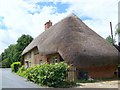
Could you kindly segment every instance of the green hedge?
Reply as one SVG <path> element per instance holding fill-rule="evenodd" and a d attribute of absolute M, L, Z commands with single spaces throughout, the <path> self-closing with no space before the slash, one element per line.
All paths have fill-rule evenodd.
<path fill-rule="evenodd" d="M 38 84 L 47 86 L 52 87 L 61 87 L 65 85 L 66 83 L 67 85 L 67 74 L 69 67 L 66 63 L 62 62 L 61 63 L 49 64 L 43 64 L 29 68 L 25 70 L 24 71 L 23 67 L 20 68 L 18 72 L 18 74 L 26 78 L 27 78 L 27 80 L 33 81 L 33 82 Z"/>
<path fill-rule="evenodd" d="M 17 72 L 18 70 L 21 66 L 21 62 L 15 62 L 11 64 L 12 73 L 13 72 Z"/>
<path fill-rule="evenodd" d="M 17 72 L 18 75 L 23 77 L 26 78 L 26 70 L 24 64 L 22 67 L 21 66 Z"/>

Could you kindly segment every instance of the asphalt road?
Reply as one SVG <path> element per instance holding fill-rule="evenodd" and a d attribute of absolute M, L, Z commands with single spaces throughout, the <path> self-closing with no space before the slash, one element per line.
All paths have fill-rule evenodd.
<path fill-rule="evenodd" d="M 0 76 L 1 78 L 2 76 L 2 81 L 0 77 L 0 89 L 1 88 L 44 88 L 42 87 L 41 87 L 37 85 L 32 82 L 28 81 L 25 79 L 19 76 L 14 73 L 12 73 L 10 68 L 8 69 L 1 69 L 0 67 Z"/>

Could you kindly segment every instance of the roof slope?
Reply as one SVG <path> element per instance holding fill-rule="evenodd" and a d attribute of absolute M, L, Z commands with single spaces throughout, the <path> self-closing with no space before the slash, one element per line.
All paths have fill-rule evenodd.
<path fill-rule="evenodd" d="M 54 53 L 59 53 L 62 57 L 65 60 L 74 64 L 75 65 L 80 65 L 81 67 L 93 65 L 113 64 L 113 63 L 117 64 L 118 62 L 118 52 L 116 48 L 115 48 L 107 42 L 100 36 L 92 30 L 79 19 L 76 15 L 72 14 L 71 14 L 56 24 L 45 31 L 32 41 L 25 49 L 22 54 L 22 55 L 26 53 L 30 50 L 37 46 L 40 53 L 46 55 Z"/>

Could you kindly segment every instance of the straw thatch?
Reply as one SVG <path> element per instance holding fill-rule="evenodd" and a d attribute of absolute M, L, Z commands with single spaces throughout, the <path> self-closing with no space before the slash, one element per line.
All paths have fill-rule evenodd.
<path fill-rule="evenodd" d="M 82 67 L 83 67 L 98 65 L 96 66 L 105 65 L 117 64 L 118 62 L 118 53 L 117 49 L 107 42 L 100 36 L 83 23 L 76 15 L 72 14 L 62 20 L 45 31 L 32 41 L 25 49 L 22 54 L 23 55 L 28 52 L 35 47 L 37 47 L 40 53 L 44 55 L 54 54 L 55 53 L 59 53 L 63 59 L 67 62 L 73 63 L 74 65 Z"/>

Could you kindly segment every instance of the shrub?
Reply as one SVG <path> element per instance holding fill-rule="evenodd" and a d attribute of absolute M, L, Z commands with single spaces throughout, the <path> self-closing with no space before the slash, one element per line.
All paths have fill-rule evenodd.
<path fill-rule="evenodd" d="M 21 66 L 17 72 L 18 75 L 23 77 L 26 78 L 26 70 L 24 64 L 22 67 Z"/>
<path fill-rule="evenodd" d="M 20 67 L 21 67 L 21 63 L 19 62 L 15 62 L 11 64 L 12 73 L 13 72 L 17 72 Z"/>
<path fill-rule="evenodd" d="M 51 87 L 60 87 L 66 84 L 67 82 L 67 74 L 69 66 L 65 63 L 61 62 L 62 63 L 48 64 L 42 64 L 38 66 L 35 66 L 31 68 L 28 68 L 25 72 L 26 76 L 25 76 L 27 79 L 36 83 L 39 84 Z"/>

